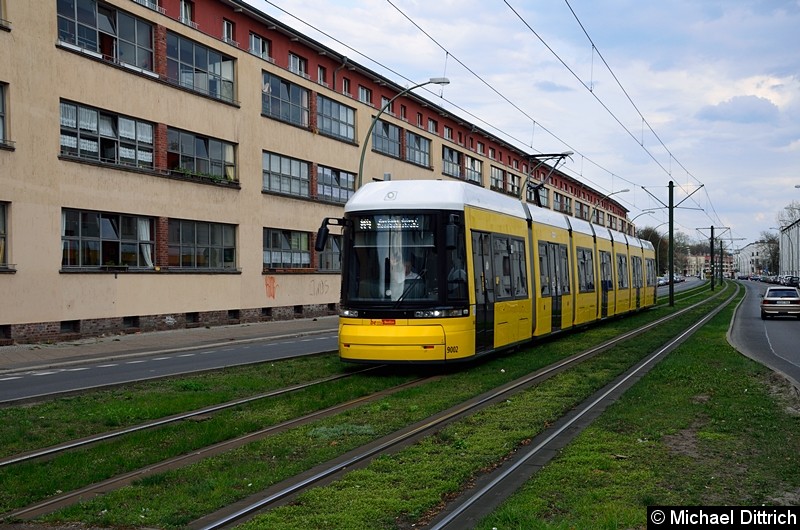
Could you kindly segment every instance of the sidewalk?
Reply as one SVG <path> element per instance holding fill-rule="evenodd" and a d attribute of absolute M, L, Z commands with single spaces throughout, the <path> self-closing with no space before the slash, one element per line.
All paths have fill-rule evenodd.
<path fill-rule="evenodd" d="M 25 344 L 0 347 L 0 373 L 78 364 L 87 362 L 178 351 L 225 344 L 258 341 L 266 338 L 273 339 L 338 331 L 338 316 L 325 316 L 315 318 L 208 327 L 97 337 L 61 343 L 47 344 Z"/>

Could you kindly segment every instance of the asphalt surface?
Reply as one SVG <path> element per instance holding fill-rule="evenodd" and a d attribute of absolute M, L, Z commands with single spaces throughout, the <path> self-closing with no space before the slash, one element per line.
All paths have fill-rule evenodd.
<path fill-rule="evenodd" d="M 262 341 L 266 339 L 276 340 L 291 337 L 326 333 L 338 330 L 338 315 L 314 318 L 242 324 L 227 326 L 205 327 L 120 335 L 111 335 L 50 344 L 23 344 L 0 347 L 0 374 L 15 371 L 68 366 L 90 362 L 115 360 L 134 357 L 241 343 Z"/>

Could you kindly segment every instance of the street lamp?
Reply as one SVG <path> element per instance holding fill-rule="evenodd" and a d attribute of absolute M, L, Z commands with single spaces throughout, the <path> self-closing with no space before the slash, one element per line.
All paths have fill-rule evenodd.
<path fill-rule="evenodd" d="M 604 196 L 596 202 L 594 207 L 590 215 L 590 222 L 595 218 L 594 216 L 596 213 L 598 205 L 603 201 L 616 194 L 628 192 L 631 191 L 627 188 L 614 192 L 612 192 Z"/>
<path fill-rule="evenodd" d="M 651 214 L 655 213 L 654 211 L 650 210 L 647 210 L 643 211 L 630 220 L 629 223 L 633 224 L 633 221 L 639 217 L 646 214 Z"/>
<path fill-rule="evenodd" d="M 358 188 L 360 188 L 362 183 L 363 167 L 367 143 L 368 143 L 372 132 L 377 122 L 381 116 L 391 105 L 396 99 L 413 90 L 429 84 L 447 85 L 450 82 L 448 78 L 444 77 L 436 77 L 424 82 L 407 88 L 401 91 L 383 105 L 378 114 L 373 119 L 365 136 L 361 151 L 358 175 Z"/>

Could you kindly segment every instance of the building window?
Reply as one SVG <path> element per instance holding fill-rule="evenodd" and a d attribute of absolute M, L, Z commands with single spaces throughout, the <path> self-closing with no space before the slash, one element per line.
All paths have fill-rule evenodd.
<path fill-rule="evenodd" d="M 305 232 L 267 228 L 263 229 L 263 263 L 264 269 L 286 268 L 311 268 L 309 245 L 309 234 Z"/>
<path fill-rule="evenodd" d="M 167 168 L 174 173 L 180 173 L 191 176 L 208 177 L 215 180 L 237 181 L 234 148 L 233 144 L 219 140 L 172 128 L 168 128 L 167 137 Z"/>
<path fill-rule="evenodd" d="M 170 81 L 190 90 L 219 99 L 232 102 L 234 97 L 234 59 L 223 55 L 213 50 L 173 33 L 167 32 L 167 77 Z"/>
<path fill-rule="evenodd" d="M 5 269 L 9 266 L 6 252 L 7 244 L 7 203 L 0 202 L 0 269 Z"/>
<path fill-rule="evenodd" d="M 428 129 L 427 127 L 428 132 L 435 134 L 438 134 L 438 124 L 436 120 L 429 118 L 428 121 Z"/>
<path fill-rule="evenodd" d="M 78 46 L 83 49 L 100 54 L 106 60 L 135 66 L 148 71 L 153 71 L 153 29 L 151 24 L 105 4 L 100 4 L 94 0 L 57 0 L 58 24 L 58 39 L 62 42 Z"/>
<path fill-rule="evenodd" d="M 479 141 L 477 144 L 477 150 L 478 154 L 483 155 L 485 151 L 485 148 L 484 143 Z"/>
<path fill-rule="evenodd" d="M 374 128 L 372 138 L 373 146 L 373 150 L 398 158 L 400 157 L 400 129 L 396 126 L 378 119 Z"/>
<path fill-rule="evenodd" d="M 482 161 L 476 158 L 465 156 L 466 179 L 467 181 L 476 183 L 482 185 Z"/>
<path fill-rule="evenodd" d="M 425 167 L 430 167 L 430 158 L 431 140 L 411 132 L 407 130 L 406 137 L 406 161 Z"/>
<path fill-rule="evenodd" d="M 318 271 L 335 272 L 341 271 L 341 240 L 342 236 L 338 235 L 329 235 L 326 244 L 325 249 L 317 255 L 319 260 Z"/>
<path fill-rule="evenodd" d="M 539 194 L 539 198 L 541 206 L 545 208 L 549 208 L 550 204 L 550 190 L 544 187 L 540 188 L 537 192 Z"/>
<path fill-rule="evenodd" d="M 317 171 L 317 197 L 335 202 L 344 203 L 354 194 L 355 174 L 319 165 Z"/>
<path fill-rule="evenodd" d="M 401 104 L 400 109 L 400 117 L 403 121 L 407 121 L 407 108 L 406 106 Z"/>
<path fill-rule="evenodd" d="M 458 151 L 449 147 L 443 146 L 442 150 L 443 152 L 443 172 L 444 174 L 458 178 L 462 178 L 461 164 L 462 154 Z"/>
<path fill-rule="evenodd" d="M 347 78 L 343 78 L 342 81 L 342 93 L 348 96 L 349 97 L 351 96 L 350 87 L 350 80 Z"/>
<path fill-rule="evenodd" d="M 238 47 L 238 43 L 235 38 L 235 23 L 226 19 L 223 19 L 223 27 L 222 29 L 223 41 Z"/>
<path fill-rule="evenodd" d="M 422 113 L 417 112 L 417 121 L 416 123 L 417 127 L 422 128 L 423 126 L 423 117 Z"/>
<path fill-rule="evenodd" d="M 6 85 L 0 83 L 0 145 L 8 145 L 6 127 Z"/>
<path fill-rule="evenodd" d="M 325 67 L 323 66 L 318 66 L 317 77 L 317 83 L 326 87 L 329 87 L 327 80 L 327 71 Z"/>
<path fill-rule="evenodd" d="M 306 59 L 292 53 L 289 53 L 288 67 L 289 71 L 308 79 L 309 77 L 307 63 Z"/>
<path fill-rule="evenodd" d="M 262 159 L 262 191 L 272 192 L 303 197 L 309 197 L 310 182 L 309 177 L 309 163 L 300 160 L 268 152 L 263 152 Z"/>
<path fill-rule="evenodd" d="M 271 45 L 270 41 L 254 33 L 250 33 L 249 53 L 271 62 L 270 45 Z"/>
<path fill-rule="evenodd" d="M 501 190 L 503 189 L 504 180 L 505 176 L 505 172 L 501 169 L 495 166 L 491 166 L 490 173 L 490 185 L 492 189 Z"/>
<path fill-rule="evenodd" d="M 520 176 L 507 171 L 506 173 L 505 191 L 510 194 L 517 196 L 519 196 L 520 188 Z"/>
<path fill-rule="evenodd" d="M 575 203 L 575 216 L 580 219 L 589 220 L 590 213 L 590 209 L 588 205 L 576 200 Z"/>
<path fill-rule="evenodd" d="M 394 103 L 391 99 L 384 96 L 382 96 L 381 99 L 381 109 L 386 109 L 385 111 L 390 114 L 394 116 Z"/>
<path fill-rule="evenodd" d="M 100 110 L 62 101 L 60 107 L 60 151 L 62 155 L 73 156 L 113 164 L 119 164 L 147 168 L 153 168 L 153 124 L 124 116 L 120 116 Z"/>
<path fill-rule="evenodd" d="M 369 88 L 359 85 L 358 94 L 358 100 L 363 103 L 372 106 L 372 92 Z"/>
<path fill-rule="evenodd" d="M 197 26 L 194 22 L 194 5 L 192 1 L 186 0 L 180 0 L 180 21 L 184 24 L 197 28 Z"/>
<path fill-rule="evenodd" d="M 235 225 L 209 222 L 174 219 L 170 219 L 168 225 L 168 262 L 170 267 L 195 269 L 218 270 L 236 269 L 236 248 Z"/>
<path fill-rule="evenodd" d="M 62 268 L 99 268 L 105 266 L 126 266 L 130 268 L 154 268 L 155 222 L 154 218 L 103 212 L 62 209 L 61 227 Z"/>
<path fill-rule="evenodd" d="M 444 126 L 444 138 L 451 141 L 453 140 L 453 130 L 452 128 L 448 126 Z"/>
<path fill-rule="evenodd" d="M 355 110 L 327 97 L 317 95 L 317 124 L 320 133 L 349 141 L 354 141 L 355 137 Z"/>
<path fill-rule="evenodd" d="M 262 112 L 267 116 L 300 126 L 307 127 L 309 123 L 309 91 L 295 84 L 263 71 L 262 94 Z"/>

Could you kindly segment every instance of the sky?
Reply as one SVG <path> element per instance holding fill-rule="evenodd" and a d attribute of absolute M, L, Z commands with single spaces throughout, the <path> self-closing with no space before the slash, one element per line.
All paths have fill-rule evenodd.
<path fill-rule="evenodd" d="M 800 144 L 800 0 L 325 0 L 246 0 L 249 4 L 402 86 L 411 86 L 434 77 L 448 77 L 449 86 L 418 89 L 425 98 L 528 153 L 574 152 L 560 170 L 622 203 L 637 226 L 667 231 L 668 184 L 674 182 L 675 228 L 694 241 L 709 239 L 711 225 L 729 248 L 740 248 L 761 238 L 762 231 L 777 233 L 778 216 L 788 205 L 800 205 Z"/>

